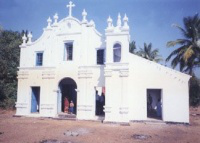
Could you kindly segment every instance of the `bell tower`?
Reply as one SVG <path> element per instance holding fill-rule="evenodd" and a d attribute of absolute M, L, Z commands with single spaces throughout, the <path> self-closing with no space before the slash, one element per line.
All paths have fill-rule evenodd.
<path fill-rule="evenodd" d="M 123 26 L 122 23 L 121 16 L 122 15 L 118 14 L 117 23 L 116 27 L 113 26 L 113 22 L 110 16 L 108 17 L 107 21 L 108 25 L 106 29 L 105 28 L 106 42 L 106 62 L 108 63 L 119 62 L 121 63 L 128 62 L 129 44 L 130 38 L 128 22 L 128 18 L 125 13 L 123 20 Z M 117 58 L 119 59 L 115 61 L 115 58 Z"/>
<path fill-rule="evenodd" d="M 128 22 L 128 18 L 125 13 L 122 24 L 121 16 L 122 15 L 118 14 L 116 27 L 113 25 L 113 21 L 110 16 L 108 17 L 107 21 L 108 25 L 106 29 L 105 28 L 106 46 L 106 62 L 104 71 L 105 73 L 105 80 L 106 96 L 105 110 L 104 108 L 105 114 L 105 122 L 115 121 L 117 122 L 124 123 L 128 123 L 129 121 L 129 115 L 128 117 L 129 109 L 129 105 L 127 105 L 129 96 L 128 93 L 128 80 L 129 66 L 128 62 L 129 52 L 129 44 L 130 38 Z"/>

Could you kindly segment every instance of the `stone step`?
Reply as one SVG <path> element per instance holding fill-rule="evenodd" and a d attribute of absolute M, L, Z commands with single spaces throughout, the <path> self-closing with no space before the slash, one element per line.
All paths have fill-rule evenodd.
<path fill-rule="evenodd" d="M 60 113 L 59 112 L 57 119 L 64 120 L 76 120 L 76 115 L 74 114 Z"/>
<path fill-rule="evenodd" d="M 150 120 L 131 120 L 130 122 L 135 123 L 139 122 L 138 123 L 153 124 L 165 124 L 167 123 L 161 120 L 154 120 L 148 119 Z"/>
<path fill-rule="evenodd" d="M 59 120 L 65 120 L 76 121 L 76 118 L 63 118 L 55 117 L 52 119 Z"/>

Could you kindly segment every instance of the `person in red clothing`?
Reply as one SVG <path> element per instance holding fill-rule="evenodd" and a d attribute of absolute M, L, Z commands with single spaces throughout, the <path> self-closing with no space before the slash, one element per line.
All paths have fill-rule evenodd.
<path fill-rule="evenodd" d="M 64 113 L 68 113 L 69 107 L 69 102 L 67 98 L 68 97 L 65 97 L 64 102 Z"/>

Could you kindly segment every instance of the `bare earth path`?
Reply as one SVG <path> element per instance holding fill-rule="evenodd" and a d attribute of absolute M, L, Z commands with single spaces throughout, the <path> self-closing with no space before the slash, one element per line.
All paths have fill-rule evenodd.
<path fill-rule="evenodd" d="M 13 117 L 15 111 L 8 111 L 0 110 L 0 142 L 7 143 L 119 143 L 133 143 L 137 142 L 152 143 L 172 143 L 176 142 L 181 143 L 200 143 L 200 108 L 196 109 L 191 109 L 190 115 L 190 125 L 184 125 L 149 123 L 133 123 L 129 126 L 122 126 L 114 124 L 103 124 L 99 122 L 85 121 L 74 121 L 60 120 L 56 120 L 45 118 Z M 143 136 L 137 136 L 139 135 L 145 135 Z"/>

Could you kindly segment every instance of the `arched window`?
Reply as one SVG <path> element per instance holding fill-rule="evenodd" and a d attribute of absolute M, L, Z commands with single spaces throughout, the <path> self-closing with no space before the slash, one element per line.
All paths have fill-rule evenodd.
<path fill-rule="evenodd" d="M 116 62 L 120 62 L 121 60 L 121 45 L 117 43 L 117 44 L 114 45 L 113 50 L 113 61 Z"/>

